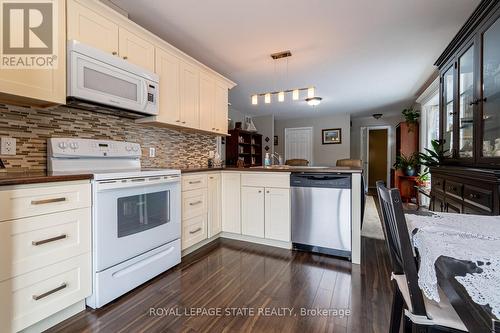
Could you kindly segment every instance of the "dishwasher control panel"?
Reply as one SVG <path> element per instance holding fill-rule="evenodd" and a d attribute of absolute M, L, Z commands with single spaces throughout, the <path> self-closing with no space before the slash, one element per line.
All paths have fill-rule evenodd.
<path fill-rule="evenodd" d="M 290 185 L 293 187 L 313 187 L 328 188 L 347 189 L 351 189 L 351 175 L 341 174 L 334 174 L 330 173 L 326 174 L 316 173 L 298 173 L 296 174 L 292 174 L 290 180 Z"/>

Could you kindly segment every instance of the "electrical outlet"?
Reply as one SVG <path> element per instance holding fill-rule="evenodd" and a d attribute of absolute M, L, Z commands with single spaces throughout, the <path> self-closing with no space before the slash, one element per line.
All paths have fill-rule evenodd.
<path fill-rule="evenodd" d="M 14 138 L 7 137 L 4 137 L 0 138 L 0 144 L 1 148 L 0 149 L 0 155 L 16 155 L 16 139 Z"/>
<path fill-rule="evenodd" d="M 150 147 L 149 150 L 149 157 L 155 157 L 156 155 L 156 148 L 152 147 Z"/>

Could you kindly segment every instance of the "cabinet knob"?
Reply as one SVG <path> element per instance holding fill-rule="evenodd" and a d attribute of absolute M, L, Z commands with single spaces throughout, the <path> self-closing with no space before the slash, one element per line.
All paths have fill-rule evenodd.
<path fill-rule="evenodd" d="M 212 130 L 216 130 L 216 128 L 212 128 Z"/>
<path fill-rule="evenodd" d="M 176 122 L 180 122 L 180 120 L 176 120 Z"/>
<path fill-rule="evenodd" d="M 259 189 L 258 193 L 262 193 L 261 189 L 260 191 Z"/>
<path fill-rule="evenodd" d="M 185 122 L 187 121 L 182 121 L 183 124 L 187 123 Z"/>
<path fill-rule="evenodd" d="M 113 50 L 112 55 L 117 55 L 117 53 L 118 52 L 114 51 Z"/>
<path fill-rule="evenodd" d="M 123 59 L 126 60 L 129 58 L 126 56 L 124 56 Z"/>
<path fill-rule="evenodd" d="M 267 191 L 265 192 L 269 194 L 270 192 L 271 191 Z"/>

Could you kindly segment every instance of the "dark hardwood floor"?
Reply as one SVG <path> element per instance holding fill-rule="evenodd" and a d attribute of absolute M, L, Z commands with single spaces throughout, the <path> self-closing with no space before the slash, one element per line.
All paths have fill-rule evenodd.
<path fill-rule="evenodd" d="M 99 310 L 87 310 L 53 327 L 47 332 L 358 332 L 363 333 L 388 331 L 392 292 L 389 274 L 389 260 L 384 241 L 362 238 L 362 265 L 352 265 L 347 261 L 331 257 L 270 247 L 225 239 L 220 240 L 184 258 L 182 263 L 173 269 L 161 275 Z M 314 309 L 349 309 L 351 314 L 347 316 L 301 316 L 301 308 Z M 184 310 L 193 308 L 221 308 L 222 316 L 211 315 L 185 316 Z M 258 315 L 259 308 L 293 308 L 293 312 L 282 317 Z M 150 315 L 150 308 L 178 309 L 182 316 L 170 315 L 158 316 Z M 226 317 L 226 312 L 238 307 L 254 309 L 255 315 L 238 314 Z"/>

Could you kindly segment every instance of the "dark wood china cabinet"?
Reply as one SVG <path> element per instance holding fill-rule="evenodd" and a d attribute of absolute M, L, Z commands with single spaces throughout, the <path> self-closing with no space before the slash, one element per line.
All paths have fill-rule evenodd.
<path fill-rule="evenodd" d="M 440 73 L 440 138 L 445 140 L 445 147 L 452 155 L 439 167 L 431 168 L 432 181 L 431 198 L 431 209 L 448 212 L 499 215 L 500 165 L 500 0 L 483 0 L 435 63 Z"/>

